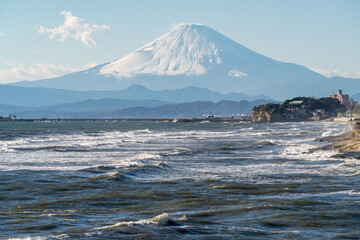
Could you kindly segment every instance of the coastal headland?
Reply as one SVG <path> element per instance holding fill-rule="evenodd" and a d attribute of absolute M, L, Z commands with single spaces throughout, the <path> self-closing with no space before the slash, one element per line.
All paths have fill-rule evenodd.
<path fill-rule="evenodd" d="M 302 97 L 298 97 L 285 101 L 281 104 L 277 104 L 271 103 L 254 107 L 252 114 L 252 122 L 256 123 L 265 122 L 289 122 L 312 121 L 317 121 L 332 118 L 338 116 L 339 113 L 345 113 L 347 109 L 339 100 L 331 97 L 324 98 Z"/>
<path fill-rule="evenodd" d="M 308 97 L 297 97 L 289 100 L 285 100 L 282 104 L 269 103 L 265 105 L 255 106 L 252 113 L 252 122 L 291 122 L 316 121 L 330 119 L 334 121 L 348 121 L 352 116 L 352 112 L 359 112 L 359 106 L 358 102 L 350 98 L 348 94 L 343 94 L 343 92 L 340 88 L 336 94 L 331 94 L 327 97 L 322 98 Z"/>

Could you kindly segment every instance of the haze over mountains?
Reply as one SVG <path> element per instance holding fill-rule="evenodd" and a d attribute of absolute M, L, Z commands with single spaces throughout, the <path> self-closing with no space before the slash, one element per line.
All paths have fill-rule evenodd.
<path fill-rule="evenodd" d="M 267 100 L 258 100 L 250 102 L 245 100 L 237 102 L 233 101 L 220 101 L 216 103 L 209 101 L 199 101 L 174 104 L 167 104 L 162 102 L 151 100 L 141 101 L 143 100 L 127 100 L 104 99 L 100 100 L 87 100 L 79 102 L 64 104 L 60 104 L 41 107 L 23 107 L 0 104 L 0 116 L 7 116 L 9 112 L 15 115 L 19 118 L 31 118 L 35 119 L 46 118 L 107 118 L 150 118 L 182 118 L 205 117 L 211 115 L 228 117 L 233 116 L 247 115 L 251 114 L 253 107 L 271 102 Z"/>
<path fill-rule="evenodd" d="M 139 84 L 154 90 L 162 90 L 175 89 L 193 86 L 205 88 L 225 93 L 232 92 L 241 92 L 251 95 L 258 95 L 262 94 L 280 100 L 297 96 L 325 96 L 339 88 L 350 94 L 358 93 L 360 86 L 360 79 L 332 78 L 327 78 L 302 66 L 291 63 L 285 63 L 271 59 L 253 51 L 237 43 L 218 32 L 206 26 L 199 24 L 183 24 L 153 42 L 122 58 L 111 62 L 102 64 L 87 70 L 73 73 L 57 78 L 29 82 L 25 81 L 11 84 L 16 86 L 57 88 L 71 90 L 117 90 L 124 89 L 134 84 Z"/>
<path fill-rule="evenodd" d="M 253 107 L 262 104 L 275 101 L 264 96 L 249 96 L 244 94 L 232 93 L 226 95 L 203 88 L 191 87 L 175 90 L 153 91 L 139 85 L 134 85 L 124 90 L 112 91 L 75 91 L 46 88 L 28 88 L 4 85 L 0 85 L 0 116 L 6 116 L 11 113 L 15 115 L 19 118 L 168 118 L 191 117 L 201 117 L 212 114 L 224 116 L 228 116 L 250 114 Z"/>
<path fill-rule="evenodd" d="M 210 101 L 217 102 L 223 100 L 239 101 L 244 100 L 251 101 L 259 99 L 274 100 L 263 95 L 255 96 L 251 96 L 240 93 L 235 93 L 223 94 L 203 88 L 191 87 L 181 88 L 183 89 L 157 91 L 151 90 L 139 85 L 134 85 L 124 90 L 110 91 L 75 91 L 58 89 L 44 88 L 29 88 L 4 85 L 0 85 L 0 103 L 4 104 L 17 106 L 38 107 L 51 105 L 77 102 L 89 99 L 95 100 L 104 99 L 114 99 L 115 103 L 117 99 L 128 100 L 151 100 L 160 101 L 166 103 L 178 103 L 196 101 Z M 146 105 L 136 105 L 139 106 L 148 106 Z"/>

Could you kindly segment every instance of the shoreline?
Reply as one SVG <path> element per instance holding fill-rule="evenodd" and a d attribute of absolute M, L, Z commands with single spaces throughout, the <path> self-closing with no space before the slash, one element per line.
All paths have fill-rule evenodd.
<path fill-rule="evenodd" d="M 332 136 L 320 138 L 316 139 L 316 141 L 321 142 L 327 142 L 332 143 L 332 144 L 319 148 L 311 150 L 311 152 L 322 149 L 335 149 L 339 151 L 341 153 L 334 155 L 335 157 L 346 158 L 351 158 L 360 159 L 360 121 L 358 120 L 354 120 L 349 122 L 351 130 L 351 131 L 336 136 Z"/>
<path fill-rule="evenodd" d="M 234 118 L 228 117 L 230 118 L 222 117 L 210 117 L 206 118 L 108 118 L 104 119 L 98 118 L 76 118 L 72 119 L 68 118 L 58 118 L 54 119 L 50 118 L 32 119 L 6 119 L 0 120 L 0 122 L 134 122 L 138 121 L 143 122 L 195 122 L 202 122 L 206 121 L 211 122 L 251 122 L 251 117 L 238 117 Z"/>

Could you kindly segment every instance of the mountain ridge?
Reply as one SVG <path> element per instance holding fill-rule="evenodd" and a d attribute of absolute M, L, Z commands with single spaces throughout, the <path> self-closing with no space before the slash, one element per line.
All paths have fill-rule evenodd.
<path fill-rule="evenodd" d="M 183 102 L 207 100 L 213 101 L 228 100 L 235 100 L 233 101 L 263 99 L 274 100 L 264 95 L 256 96 L 251 96 L 240 93 L 233 93 L 226 95 L 213 91 L 211 91 L 205 88 L 189 87 L 181 89 L 161 91 L 155 90 L 151 90 L 140 85 L 133 85 L 126 89 L 114 91 L 76 91 L 56 89 L 46 88 L 29 88 L 6 85 L 0 85 L 0 103 L 8 105 L 20 106 L 37 107 L 45 106 L 49 105 L 70 103 L 92 99 L 94 100 L 99 99 L 109 98 L 127 100 L 155 100 L 165 102 L 174 102 L 178 103 Z"/>
<path fill-rule="evenodd" d="M 75 105 L 79 103 L 69 104 L 65 104 L 61 106 L 57 105 L 45 107 L 21 107 L 2 105 L 0 103 L 0 116 L 8 116 L 10 113 L 17 116 L 18 119 L 65 118 L 96 118 L 100 119 L 123 118 L 130 118 L 139 119 L 150 118 L 154 119 L 159 118 L 202 118 L 208 115 L 214 115 L 230 117 L 250 114 L 254 106 L 268 103 L 273 101 L 265 100 L 256 100 L 251 102 L 244 100 L 239 102 L 222 100 L 216 103 L 209 101 L 200 101 L 172 104 L 166 104 L 158 106 L 149 107 L 139 106 L 120 108 L 105 108 L 89 107 L 85 109 Z M 103 101 L 101 100 L 93 100 L 94 103 Z"/>
<path fill-rule="evenodd" d="M 360 89 L 360 80 L 352 79 L 327 78 L 303 66 L 292 63 L 285 63 L 269 58 L 249 49 L 214 30 L 204 25 L 194 24 L 184 24 L 167 33 L 154 41 L 135 51 L 117 60 L 99 65 L 87 70 L 73 73 L 58 78 L 28 82 L 20 82 L 11 84 L 21 86 L 44 87 L 77 90 L 106 90 L 123 89 L 135 84 L 139 84 L 157 90 L 177 89 L 191 86 L 204 87 L 224 93 L 235 91 L 253 95 L 265 94 L 279 100 L 296 96 L 325 96 L 336 89 L 342 89 L 351 94 L 355 94 L 354 89 Z"/>

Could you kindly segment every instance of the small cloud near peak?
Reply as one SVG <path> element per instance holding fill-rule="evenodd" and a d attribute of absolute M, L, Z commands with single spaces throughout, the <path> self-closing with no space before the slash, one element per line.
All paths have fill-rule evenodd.
<path fill-rule="evenodd" d="M 48 28 L 41 25 L 38 29 L 38 33 L 42 34 L 47 35 L 52 39 L 58 40 L 62 42 L 68 39 L 74 39 L 81 42 L 89 47 L 96 47 L 97 44 L 93 37 L 93 33 L 99 31 L 106 31 L 110 30 L 110 26 L 106 25 L 102 25 L 90 24 L 86 23 L 83 19 L 72 15 L 71 11 L 62 11 L 60 14 L 64 16 L 65 20 L 63 24 L 57 27 L 53 28 Z"/>

